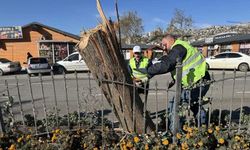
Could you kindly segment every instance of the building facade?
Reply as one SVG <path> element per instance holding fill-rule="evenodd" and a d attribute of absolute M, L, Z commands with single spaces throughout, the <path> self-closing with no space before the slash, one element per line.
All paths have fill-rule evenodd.
<path fill-rule="evenodd" d="M 29 52 L 34 57 L 40 56 L 48 58 L 49 62 L 53 63 L 66 57 L 75 50 L 75 45 L 80 39 L 80 37 L 76 35 L 45 25 L 37 22 L 34 22 L 29 24 L 22 26 L 22 38 L 11 39 L 5 38 L 0 38 L 0 58 L 6 58 L 12 61 L 19 61 L 22 65 L 24 67 L 26 63 L 27 59 L 27 53 Z"/>
<path fill-rule="evenodd" d="M 250 55 L 250 34 L 245 34 L 229 33 L 225 33 L 223 34 L 215 35 L 215 36 L 207 38 L 191 43 L 191 44 L 199 49 L 205 57 L 208 57 L 213 56 L 219 53 L 227 51 L 238 52 L 240 52 Z"/>

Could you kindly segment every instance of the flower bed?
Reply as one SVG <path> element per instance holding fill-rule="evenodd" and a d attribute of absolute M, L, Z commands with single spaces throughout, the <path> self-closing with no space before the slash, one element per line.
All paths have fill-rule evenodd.
<path fill-rule="evenodd" d="M 173 143 L 173 136 L 168 132 L 163 132 L 148 134 L 141 135 L 134 133 L 125 133 L 118 131 L 112 131 L 108 128 L 105 128 L 103 132 L 93 129 L 78 129 L 74 131 L 66 131 L 59 129 L 53 130 L 53 133 L 36 136 L 32 135 L 29 133 L 24 133 L 17 130 L 12 132 L 12 134 L 1 135 L 0 140 L 0 145 L 1 149 L 15 150 L 16 149 L 28 149 L 49 150 L 66 149 L 64 150 L 73 149 L 101 149 L 105 146 L 105 149 L 170 149 L 250 149 L 250 134 L 246 132 L 240 133 L 242 134 L 237 134 L 237 131 L 228 132 L 226 128 L 221 129 L 221 127 L 213 125 L 209 127 L 203 126 L 199 129 L 195 127 L 189 127 L 186 125 L 184 125 L 182 131 L 176 134 L 177 143 Z"/>

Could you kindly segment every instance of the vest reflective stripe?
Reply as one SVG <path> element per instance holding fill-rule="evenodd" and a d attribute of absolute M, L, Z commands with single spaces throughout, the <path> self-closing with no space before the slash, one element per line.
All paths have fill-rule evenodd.
<path fill-rule="evenodd" d="M 132 70 L 132 77 L 134 77 L 140 79 L 147 77 L 147 74 L 144 74 L 140 72 L 135 70 L 136 68 L 136 63 L 135 58 L 131 58 L 129 62 L 129 64 Z M 140 68 L 146 68 L 148 66 L 149 60 L 148 58 L 143 57 L 141 62 L 140 63 L 139 69 Z"/>
<path fill-rule="evenodd" d="M 194 59 L 200 55 L 200 52 L 197 52 L 197 53 L 189 58 L 184 62 L 183 63 L 182 65 L 184 66 L 190 63 L 192 63 L 190 62 L 194 60 L 192 59 Z"/>
<path fill-rule="evenodd" d="M 172 47 L 170 48 L 172 48 L 176 45 L 182 45 L 187 51 L 187 53 L 182 63 L 183 66 L 182 71 L 182 84 L 185 88 L 186 87 L 195 83 L 203 77 L 205 76 L 206 68 L 206 63 L 203 56 L 197 49 L 193 47 L 188 43 L 184 41 L 180 40 L 176 40 Z M 174 78 L 176 78 L 175 76 L 176 70 L 173 71 Z"/>
<path fill-rule="evenodd" d="M 190 71 L 192 69 L 196 67 L 197 66 L 201 65 L 205 60 L 204 59 L 200 59 L 200 60 L 188 68 L 187 70 L 183 70 L 182 75 L 183 77 L 187 75 Z"/>

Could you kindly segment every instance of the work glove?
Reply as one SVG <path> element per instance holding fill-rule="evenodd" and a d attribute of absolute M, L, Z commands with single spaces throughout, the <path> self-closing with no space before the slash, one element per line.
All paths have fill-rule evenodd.
<path fill-rule="evenodd" d="M 149 77 L 145 77 L 141 79 L 142 84 L 143 83 L 147 83 L 149 79 L 147 78 Z"/>
<path fill-rule="evenodd" d="M 140 81 L 136 81 L 138 82 L 135 82 L 136 87 L 142 87 L 142 82 Z"/>

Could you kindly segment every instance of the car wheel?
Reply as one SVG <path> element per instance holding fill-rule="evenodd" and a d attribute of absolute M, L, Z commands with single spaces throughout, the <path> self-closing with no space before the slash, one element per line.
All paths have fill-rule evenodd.
<path fill-rule="evenodd" d="M 238 69 L 243 72 L 245 72 L 249 70 L 249 68 L 248 64 L 244 63 L 243 63 L 239 65 Z"/>
<path fill-rule="evenodd" d="M 66 73 L 66 69 L 65 71 L 64 67 L 60 66 L 58 68 L 58 72 L 59 74 L 63 74 Z"/>
<path fill-rule="evenodd" d="M 0 75 L 1 77 L 4 73 L 0 68 Z"/>

